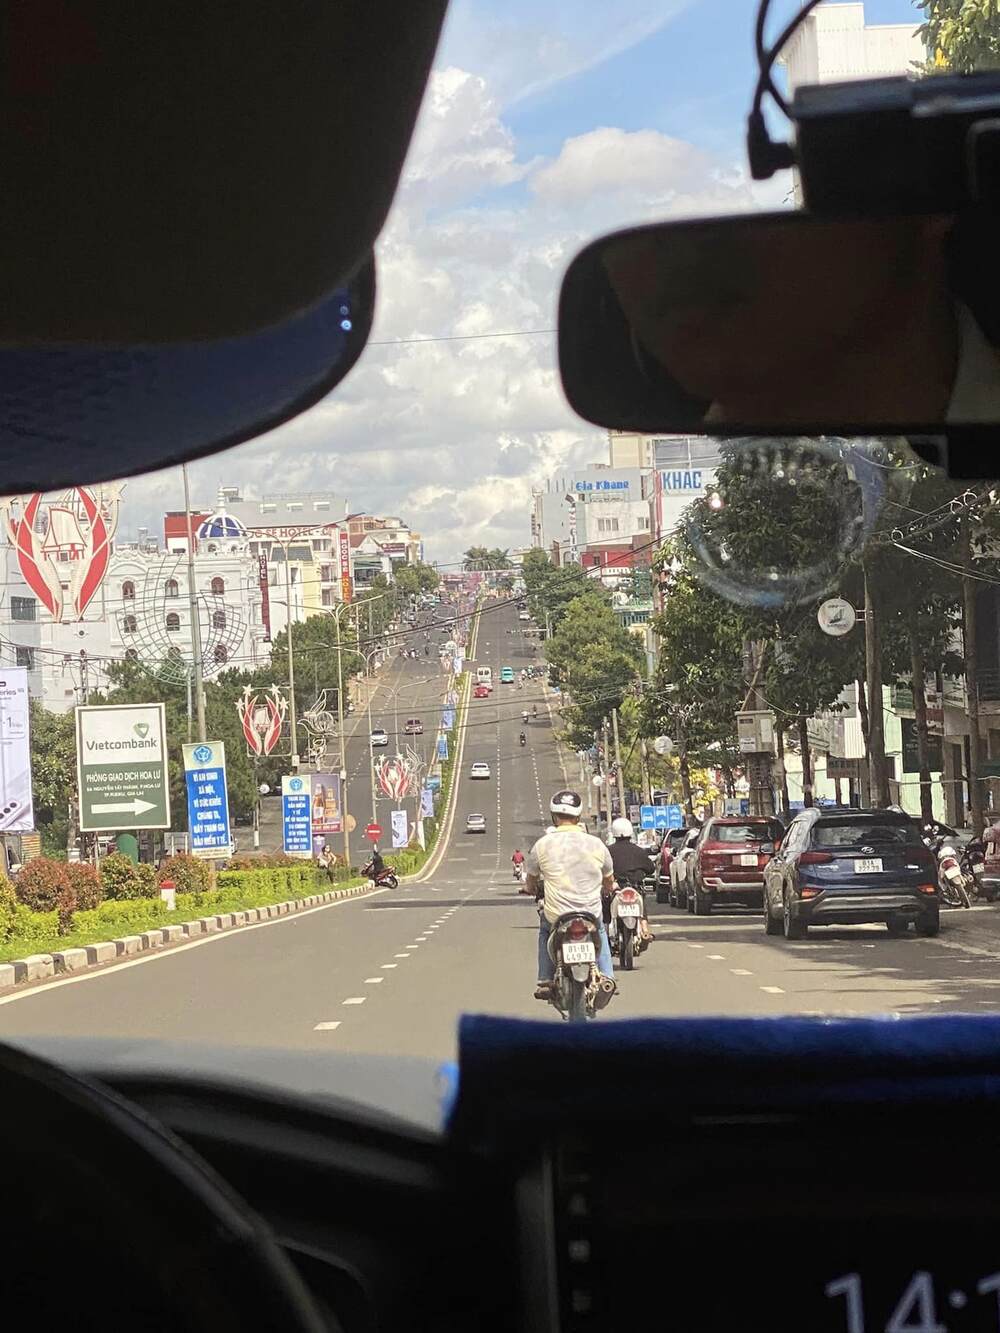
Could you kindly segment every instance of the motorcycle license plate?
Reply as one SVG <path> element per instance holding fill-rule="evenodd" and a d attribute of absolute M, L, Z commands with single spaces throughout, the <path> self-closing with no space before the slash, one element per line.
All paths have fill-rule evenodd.
<path fill-rule="evenodd" d="M 634 921 L 638 918 L 639 914 L 638 908 L 630 905 L 617 908 L 617 914 L 620 919 Z"/>
<path fill-rule="evenodd" d="M 562 946 L 562 952 L 563 962 L 568 965 L 594 962 L 596 958 L 595 946 L 589 941 L 583 942 L 565 942 Z"/>
<path fill-rule="evenodd" d="M 745 853 L 739 855 L 737 859 L 737 864 L 741 866 L 752 867 L 756 867 L 758 859 L 756 854 L 749 854 Z"/>
<path fill-rule="evenodd" d="M 945 868 L 945 875 L 948 880 L 953 882 L 956 881 L 961 880 L 962 876 L 960 868 L 956 864 Z"/>
<path fill-rule="evenodd" d="M 855 859 L 854 864 L 854 873 L 859 874 L 883 872 L 883 862 L 882 858 L 868 858 L 866 859 Z"/>

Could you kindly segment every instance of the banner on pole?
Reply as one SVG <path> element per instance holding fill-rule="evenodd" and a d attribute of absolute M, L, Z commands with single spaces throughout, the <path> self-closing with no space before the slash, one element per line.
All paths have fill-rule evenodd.
<path fill-rule="evenodd" d="M 182 745 L 186 784 L 191 855 L 210 859 L 220 859 L 231 855 L 232 850 L 224 742 L 213 741 Z"/>
<path fill-rule="evenodd" d="M 409 839 L 408 816 L 406 810 L 393 810 L 390 814 L 392 834 L 392 849 L 403 849 L 408 845 Z"/>

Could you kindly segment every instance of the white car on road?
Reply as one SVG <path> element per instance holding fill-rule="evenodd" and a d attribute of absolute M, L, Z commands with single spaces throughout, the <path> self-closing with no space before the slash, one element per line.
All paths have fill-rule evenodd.
<path fill-rule="evenodd" d="M 466 823 L 466 833 L 486 833 L 486 819 L 484 815 L 480 813 L 470 813 L 467 818 Z"/>
<path fill-rule="evenodd" d="M 371 733 L 371 744 L 372 748 L 381 747 L 387 747 L 389 743 L 388 735 L 383 728 L 374 728 Z"/>
<path fill-rule="evenodd" d="M 491 776 L 491 771 L 489 763 L 482 761 L 476 761 L 471 766 L 469 775 L 471 779 L 489 779 Z"/>

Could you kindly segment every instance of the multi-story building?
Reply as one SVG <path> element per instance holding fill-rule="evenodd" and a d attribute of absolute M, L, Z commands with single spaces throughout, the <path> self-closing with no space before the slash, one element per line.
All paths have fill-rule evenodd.
<path fill-rule="evenodd" d="M 356 538 L 359 547 L 363 538 L 370 538 L 392 562 L 412 564 L 423 560 L 423 541 L 420 533 L 413 531 L 400 517 L 384 517 L 358 513 L 348 516 L 348 529 L 353 544 Z M 370 553 L 371 548 L 366 548 L 366 553 Z"/>

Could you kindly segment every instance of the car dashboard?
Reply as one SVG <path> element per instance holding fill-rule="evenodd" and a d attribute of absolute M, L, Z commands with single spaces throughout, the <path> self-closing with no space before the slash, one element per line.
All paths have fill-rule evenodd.
<path fill-rule="evenodd" d="M 749 1329 L 905 1333 L 1000 1328 L 1000 1163 L 995 1149 L 1000 1088 L 1000 1026 L 974 1020 L 974 1041 L 955 1044 L 955 1020 L 827 1024 L 747 1019 L 742 1032 L 765 1026 L 765 1042 L 742 1042 L 733 1028 L 708 1042 L 711 1025 L 679 1021 L 668 1060 L 643 1059 L 634 1024 L 609 1024 L 578 1034 L 554 1025 L 513 1024 L 541 1030 L 508 1056 L 487 1041 L 488 1059 L 471 1059 L 471 1090 L 463 1083 L 443 1134 L 371 1109 L 198 1074 L 185 1078 L 114 1067 L 104 1079 L 187 1142 L 266 1220 L 305 1280 L 333 1330 L 478 1330 Z M 895 1070 L 879 1055 L 896 1036 L 903 1043 Z M 806 1039 L 798 1056 L 779 1061 L 797 1036 Z"/>

